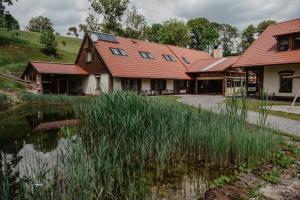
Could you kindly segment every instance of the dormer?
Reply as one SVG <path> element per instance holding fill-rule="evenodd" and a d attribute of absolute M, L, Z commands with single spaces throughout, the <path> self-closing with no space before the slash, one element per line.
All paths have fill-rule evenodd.
<path fill-rule="evenodd" d="M 295 50 L 300 49 L 300 29 L 299 31 L 288 33 L 277 35 L 273 36 L 276 38 L 277 42 L 277 49 L 278 51 L 282 51 Z"/>

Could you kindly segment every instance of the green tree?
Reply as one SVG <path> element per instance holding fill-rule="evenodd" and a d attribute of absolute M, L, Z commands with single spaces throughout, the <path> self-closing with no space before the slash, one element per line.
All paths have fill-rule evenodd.
<path fill-rule="evenodd" d="M 265 20 L 260 23 L 258 25 L 256 29 L 256 31 L 259 35 L 260 34 L 269 26 L 273 24 L 274 24 L 278 23 L 274 20 Z"/>
<path fill-rule="evenodd" d="M 5 4 L 9 6 L 13 5 L 13 0 L 0 0 L 0 15 L 4 15 L 5 13 L 6 8 Z"/>
<path fill-rule="evenodd" d="M 158 23 L 154 23 L 156 24 L 152 24 L 152 26 L 149 26 L 145 28 L 145 39 L 146 39 L 151 42 L 154 42 L 159 43 L 160 41 L 160 31 L 162 27 L 162 25 Z"/>
<path fill-rule="evenodd" d="M 46 30 L 50 30 L 48 29 L 54 30 L 53 28 L 53 24 L 50 19 L 46 18 L 48 17 L 39 16 L 39 17 L 32 18 L 29 22 L 29 24 L 27 28 L 29 31 L 36 32 L 42 32 Z"/>
<path fill-rule="evenodd" d="M 189 32 L 187 27 L 185 23 L 182 21 L 180 21 L 175 19 L 171 19 L 163 22 L 161 27 L 158 32 L 159 37 L 159 41 L 160 43 L 174 45 L 183 47 L 188 45 L 190 42 Z"/>
<path fill-rule="evenodd" d="M 191 34 L 192 41 L 191 42 L 191 47 L 198 50 L 204 50 L 209 51 L 211 50 L 220 44 L 218 30 L 219 26 L 216 22 L 212 23 L 208 20 L 205 18 L 195 18 L 197 19 L 193 19 L 189 20 L 187 24 L 190 30 Z"/>
<path fill-rule="evenodd" d="M 73 34 L 77 39 L 78 37 L 79 36 L 77 27 L 73 26 L 71 27 L 69 27 L 68 31 L 68 35 L 71 34 Z"/>
<path fill-rule="evenodd" d="M 133 7 L 132 9 L 127 12 L 127 17 L 125 23 L 124 37 L 125 36 L 130 38 L 139 39 L 143 39 L 146 25 L 146 21 L 145 17 L 137 12 L 136 7 Z"/>
<path fill-rule="evenodd" d="M 91 3 L 91 7 L 95 12 L 103 17 L 102 30 L 103 32 L 112 33 L 118 33 L 122 28 L 121 22 L 124 15 L 128 7 L 129 1 L 130 0 L 89 0 Z"/>
<path fill-rule="evenodd" d="M 86 19 L 84 24 L 80 24 L 79 27 L 79 31 L 82 32 L 90 31 L 95 32 L 101 32 L 101 26 L 99 22 L 97 17 L 96 17 L 95 13 L 89 13 L 88 17 Z"/>
<path fill-rule="evenodd" d="M 10 13 L 7 13 L 3 15 L 0 15 L 0 26 L 1 28 L 5 28 L 9 31 L 14 30 L 19 30 L 20 28 L 20 26 L 18 22 Z"/>
<path fill-rule="evenodd" d="M 40 37 L 40 42 L 43 46 L 43 50 L 45 54 L 55 56 L 55 58 L 58 54 L 57 53 L 57 44 L 56 39 L 54 33 L 54 31 L 50 29 L 43 31 Z"/>
<path fill-rule="evenodd" d="M 237 28 L 232 26 L 228 24 L 221 24 L 219 30 L 220 37 L 220 41 L 222 46 L 223 52 L 223 56 L 229 56 L 233 54 L 230 52 L 234 51 L 234 43 L 239 34 L 238 35 L 238 30 Z"/>
<path fill-rule="evenodd" d="M 244 52 L 255 40 L 255 36 L 256 30 L 255 26 L 253 26 L 252 24 L 248 26 L 243 32 L 241 38 L 241 42 L 240 46 L 241 44 L 242 52 Z"/>

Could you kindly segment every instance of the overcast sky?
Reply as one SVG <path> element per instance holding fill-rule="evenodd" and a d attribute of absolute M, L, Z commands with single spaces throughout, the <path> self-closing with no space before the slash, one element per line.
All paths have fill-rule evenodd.
<path fill-rule="evenodd" d="M 274 19 L 278 21 L 282 21 L 300 17 L 300 0 L 131 0 L 131 4 L 134 4 L 137 8 L 139 12 L 145 16 L 148 23 L 160 22 L 172 18 L 176 18 L 186 20 L 197 17 L 205 17 L 210 20 L 222 23 L 228 23 L 242 29 L 251 23 L 256 24 L 260 21 L 266 19 Z M 17 18 L 22 28 L 28 25 L 30 18 L 42 15 L 51 19 L 54 24 L 54 29 L 62 34 L 66 34 L 68 27 L 77 25 L 83 22 L 87 15 L 89 6 L 88 0 L 18 0 L 13 6 L 9 7 L 10 12 Z"/>

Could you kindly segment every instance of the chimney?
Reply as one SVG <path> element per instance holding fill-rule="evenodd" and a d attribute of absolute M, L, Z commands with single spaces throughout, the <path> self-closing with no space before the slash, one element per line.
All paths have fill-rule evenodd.
<path fill-rule="evenodd" d="M 223 56 L 223 52 L 222 48 L 218 47 L 219 48 L 214 49 L 213 53 L 213 57 L 216 58 L 222 58 Z"/>

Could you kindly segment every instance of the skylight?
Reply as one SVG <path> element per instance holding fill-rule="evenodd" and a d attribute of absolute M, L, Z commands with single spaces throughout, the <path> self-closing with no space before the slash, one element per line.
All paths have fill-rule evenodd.
<path fill-rule="evenodd" d="M 163 55 L 163 56 L 167 61 L 171 61 L 176 62 L 176 61 L 173 56 L 169 55 Z"/>
<path fill-rule="evenodd" d="M 154 59 L 154 58 L 150 52 L 139 51 L 139 55 L 140 54 L 142 58 L 147 59 Z"/>
<path fill-rule="evenodd" d="M 182 58 L 186 64 L 190 64 L 190 60 L 186 57 L 182 57 Z"/>
<path fill-rule="evenodd" d="M 113 55 L 125 56 L 129 56 L 128 55 L 124 49 L 114 48 L 110 48 Z"/>

